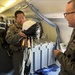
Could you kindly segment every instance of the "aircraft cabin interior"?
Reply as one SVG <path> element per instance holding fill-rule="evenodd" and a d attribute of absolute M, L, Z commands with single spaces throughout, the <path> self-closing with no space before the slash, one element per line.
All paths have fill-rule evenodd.
<path fill-rule="evenodd" d="M 69 0 L 0 0 L 0 16 L 3 16 L 4 18 L 5 23 L 10 27 L 10 25 L 13 25 L 16 21 L 15 22 L 15 17 L 14 15 L 15 11 L 19 10 L 23 11 L 28 22 L 29 21 L 34 21 L 40 23 L 42 26 L 43 31 L 41 39 L 38 39 L 34 41 L 35 40 L 31 38 L 31 48 L 28 49 L 31 51 L 30 57 L 31 61 L 30 75 L 58 75 L 59 71 L 60 71 L 60 67 L 61 65 L 55 57 L 53 53 L 53 49 L 56 47 L 57 49 L 61 49 L 62 53 L 63 51 L 63 54 L 66 49 L 68 43 L 70 39 L 73 28 L 69 27 L 68 28 L 68 23 L 66 19 L 65 18 L 63 13 L 65 12 L 66 5 Z M 0 75 L 15 75 L 14 72 L 12 58 L 10 55 L 9 57 L 7 51 L 3 51 L 3 50 L 7 50 L 1 47 L 1 43 L 0 45 Z M 35 72 L 39 70 L 39 73 L 41 69 L 45 69 L 46 70 L 42 70 L 44 74 L 34 74 Z M 56 69 L 55 71 L 53 68 L 49 68 L 51 64 L 52 65 L 55 64 L 56 64 L 58 68 L 54 68 Z M 23 65 L 25 65 L 24 62 Z M 20 75 L 25 75 L 23 74 L 22 74 Z"/>

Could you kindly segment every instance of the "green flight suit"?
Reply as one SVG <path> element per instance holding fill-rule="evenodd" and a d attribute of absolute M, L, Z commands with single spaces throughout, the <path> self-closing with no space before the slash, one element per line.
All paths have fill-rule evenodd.
<path fill-rule="evenodd" d="M 21 38 L 23 38 L 19 35 L 19 31 L 23 30 L 22 29 L 19 25 L 15 24 L 15 25 L 10 26 L 7 32 L 6 39 L 7 41 L 10 45 L 10 47 L 13 51 L 13 64 L 15 72 L 16 75 L 21 75 L 22 69 L 23 55 L 24 50 L 23 52 L 23 50 L 19 49 L 21 45 L 17 46 L 19 45 L 18 44 Z M 25 54 L 28 56 L 29 56 L 29 54 Z M 26 62 L 27 60 L 29 58 L 26 58 Z M 19 43 L 21 44 L 21 42 Z M 24 59 L 25 59 L 25 58 L 24 57 Z M 25 69 L 26 69 L 26 68 L 25 67 Z M 27 74 L 28 74 L 28 73 L 27 72 Z"/>
<path fill-rule="evenodd" d="M 75 28 L 72 33 L 71 38 L 68 44 L 66 51 L 63 53 L 61 52 L 56 55 L 58 56 L 56 56 L 61 65 L 61 72 L 60 70 L 59 75 L 75 75 Z"/>

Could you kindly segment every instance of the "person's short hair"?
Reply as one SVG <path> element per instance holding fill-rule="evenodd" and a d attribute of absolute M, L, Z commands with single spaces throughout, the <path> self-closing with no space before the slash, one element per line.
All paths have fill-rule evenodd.
<path fill-rule="evenodd" d="M 1 16 L 0 17 L 0 18 L 3 22 L 4 18 Z"/>
<path fill-rule="evenodd" d="M 75 0 L 71 0 L 67 3 L 70 4 L 72 1 L 73 3 L 73 8 L 75 11 Z"/>
<path fill-rule="evenodd" d="M 17 14 L 21 14 L 21 12 L 24 16 L 24 12 L 20 10 L 17 10 L 14 15 L 15 15 L 15 18 L 17 18 Z"/>

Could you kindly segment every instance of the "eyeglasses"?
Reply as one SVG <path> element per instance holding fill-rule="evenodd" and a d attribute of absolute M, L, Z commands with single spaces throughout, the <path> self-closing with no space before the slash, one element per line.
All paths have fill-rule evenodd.
<path fill-rule="evenodd" d="M 65 18 L 68 14 L 72 14 L 75 13 L 75 11 L 71 12 L 64 13 Z"/>

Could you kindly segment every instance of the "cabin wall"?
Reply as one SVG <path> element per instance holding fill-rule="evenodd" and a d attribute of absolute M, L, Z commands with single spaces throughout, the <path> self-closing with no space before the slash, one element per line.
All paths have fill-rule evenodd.
<path fill-rule="evenodd" d="M 70 38 L 72 31 L 73 28 L 69 27 L 68 26 L 67 20 L 64 18 L 50 18 L 51 21 L 57 24 L 60 30 L 60 34 L 61 42 L 67 44 Z M 55 41 L 57 36 L 56 29 L 55 28 L 50 26 L 47 24 L 43 22 L 42 23 L 43 29 L 46 34 L 48 35 L 48 39 L 54 41 Z"/>
<path fill-rule="evenodd" d="M 43 21 L 41 22 L 42 24 L 44 35 L 45 37 L 51 41 L 56 41 L 57 33 L 56 34 L 56 29 L 50 25 Z"/>

